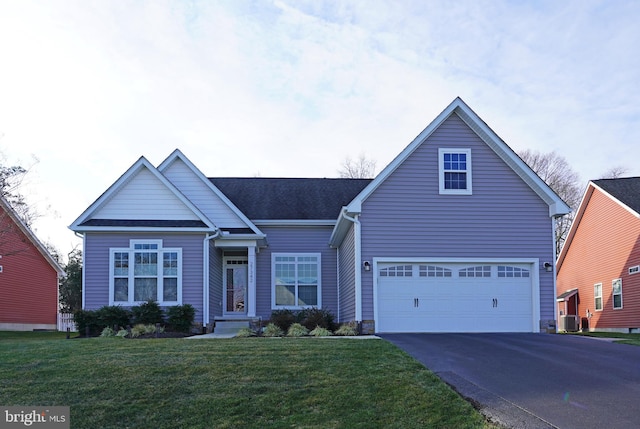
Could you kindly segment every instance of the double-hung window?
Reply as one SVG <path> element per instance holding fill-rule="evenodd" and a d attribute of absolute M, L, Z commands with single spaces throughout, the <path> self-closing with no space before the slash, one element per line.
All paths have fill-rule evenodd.
<path fill-rule="evenodd" d="M 598 311 L 602 311 L 603 307 L 602 292 L 602 283 L 599 283 L 594 285 L 594 290 L 595 310 Z"/>
<path fill-rule="evenodd" d="M 439 194 L 447 194 L 472 195 L 472 190 L 471 149 L 440 148 L 438 152 L 439 160 Z"/>
<path fill-rule="evenodd" d="M 276 309 L 283 308 L 298 309 L 312 307 L 321 307 L 321 255 L 312 253 L 298 253 L 294 254 L 284 253 L 273 253 L 272 258 L 272 307 Z"/>
<path fill-rule="evenodd" d="M 622 279 L 616 279 L 612 281 L 612 293 L 613 309 L 619 309 L 623 308 L 622 295 Z"/>
<path fill-rule="evenodd" d="M 129 248 L 110 248 L 110 291 L 110 303 L 117 305 L 132 305 L 148 301 L 155 301 L 161 304 L 170 305 L 180 304 L 182 299 L 181 271 L 182 267 L 182 250 L 178 248 L 163 248 L 162 240 L 131 240 Z"/>

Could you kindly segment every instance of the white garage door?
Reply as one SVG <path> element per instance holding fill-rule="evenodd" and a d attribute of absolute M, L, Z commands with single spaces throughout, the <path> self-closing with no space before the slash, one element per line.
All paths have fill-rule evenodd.
<path fill-rule="evenodd" d="M 513 263 L 473 264 L 464 263 L 377 263 L 377 332 L 534 332 L 533 310 L 532 265 Z"/>

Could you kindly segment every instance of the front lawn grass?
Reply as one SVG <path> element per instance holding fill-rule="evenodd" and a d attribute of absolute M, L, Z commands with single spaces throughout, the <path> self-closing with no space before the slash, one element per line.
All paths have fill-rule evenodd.
<path fill-rule="evenodd" d="M 606 338 L 611 338 L 620 339 L 615 341 L 616 343 L 627 344 L 633 345 L 640 346 L 640 334 L 636 333 L 629 333 L 607 332 L 582 332 L 576 334 L 581 335 L 588 336 Z"/>
<path fill-rule="evenodd" d="M 0 334 L 0 405 L 65 405 L 71 407 L 71 428 L 262 428 L 490 428 L 481 415 L 422 365 L 388 342 L 381 340 L 258 338 L 223 340 L 196 340 L 174 339 L 130 340 L 116 338 L 66 339 L 53 336 L 51 340 L 39 335 L 32 338 Z"/>

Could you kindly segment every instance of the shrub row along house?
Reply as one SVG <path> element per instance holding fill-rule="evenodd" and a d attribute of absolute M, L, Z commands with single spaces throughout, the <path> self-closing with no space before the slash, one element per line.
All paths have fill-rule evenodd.
<path fill-rule="evenodd" d="M 57 326 L 58 302 L 58 279 L 64 275 L 64 271 L 30 229 L 5 199 L 0 196 L 0 330 L 55 330 Z"/>
<path fill-rule="evenodd" d="M 69 227 L 84 236 L 83 308 L 93 310 L 105 305 L 132 306 L 151 299 L 165 306 L 189 303 L 197 309 L 196 321 L 211 331 L 220 320 L 268 318 L 273 310 L 315 307 L 331 310 L 339 322 L 355 321 L 371 332 L 537 332 L 555 327 L 554 219 L 569 212 L 569 207 L 458 97 L 373 180 L 305 178 L 208 178 L 178 149 L 155 168 L 142 156 Z"/>
<path fill-rule="evenodd" d="M 640 332 L 640 177 L 631 178 L 603 179 L 590 182 L 578 210 L 564 246 L 558 258 L 558 314 L 561 329 L 569 331 L 583 329 L 606 331 Z"/>

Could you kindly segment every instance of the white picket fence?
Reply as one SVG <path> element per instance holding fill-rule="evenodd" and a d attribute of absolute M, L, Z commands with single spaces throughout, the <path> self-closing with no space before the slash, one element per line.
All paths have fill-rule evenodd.
<path fill-rule="evenodd" d="M 58 331 L 66 332 L 68 327 L 73 333 L 77 331 L 76 325 L 74 321 L 73 314 L 69 313 L 58 313 L 57 326 Z"/>

